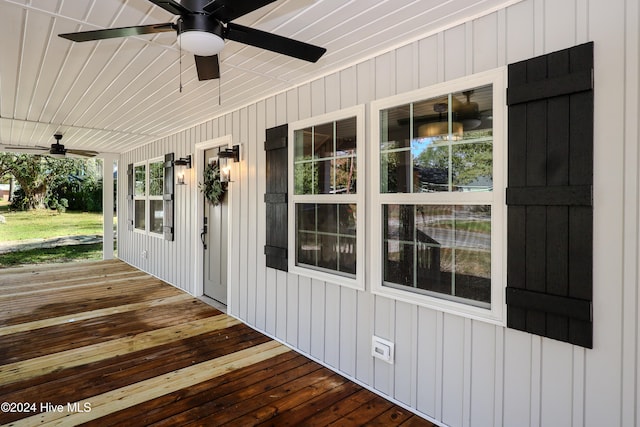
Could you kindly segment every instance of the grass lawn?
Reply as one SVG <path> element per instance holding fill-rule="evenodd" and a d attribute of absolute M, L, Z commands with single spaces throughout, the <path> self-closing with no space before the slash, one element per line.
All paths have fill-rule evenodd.
<path fill-rule="evenodd" d="M 36 249 L 24 251 L 7 253 L 0 255 L 0 269 L 5 268 L 16 267 L 27 264 L 62 263 L 77 261 L 102 260 L 102 243 L 94 244 L 71 246 L 63 246 L 55 248 Z"/>
<path fill-rule="evenodd" d="M 103 235 L 102 213 L 75 212 L 71 211 L 60 214 L 54 211 L 43 210 L 10 212 L 8 202 L 0 200 L 0 215 L 4 216 L 6 223 L 0 223 L 0 242 L 7 241 L 15 241 L 38 238 L 45 238 L 75 235 Z M 29 264 L 59 263 L 88 260 L 102 260 L 102 243 L 94 244 L 35 249 L 8 253 L 0 255 L 0 269 Z"/>
<path fill-rule="evenodd" d="M 5 217 L 7 223 L 0 223 L 0 241 L 8 241 L 76 235 L 103 235 L 102 213 L 92 213 L 68 211 L 62 214 L 49 210 L 8 212 L 7 202 L 0 202 L 0 214 Z"/>

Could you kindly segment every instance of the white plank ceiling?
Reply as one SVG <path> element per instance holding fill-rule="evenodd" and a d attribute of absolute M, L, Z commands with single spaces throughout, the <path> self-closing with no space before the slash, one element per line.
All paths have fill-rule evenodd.
<path fill-rule="evenodd" d="M 174 32 L 90 42 L 74 43 L 56 36 L 61 33 L 175 21 L 177 17 L 146 0 L 0 0 L 0 145 L 47 146 L 54 142 L 52 135 L 58 131 L 64 134 L 63 144 L 68 148 L 120 153 L 200 123 L 274 93 L 342 68 L 439 29 L 500 6 L 506 0 L 278 0 L 233 22 L 325 47 L 328 52 L 315 64 L 230 41 L 220 54 L 221 80 L 198 81 L 192 55 L 179 51 Z M 181 77 L 183 89 L 179 91 Z"/>

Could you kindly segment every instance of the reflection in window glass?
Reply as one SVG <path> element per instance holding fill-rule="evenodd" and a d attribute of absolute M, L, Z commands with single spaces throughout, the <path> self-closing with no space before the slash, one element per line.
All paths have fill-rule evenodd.
<path fill-rule="evenodd" d="M 294 132 L 294 193 L 298 195 L 333 194 L 353 194 L 357 192 L 356 183 L 357 179 L 356 160 L 356 117 L 351 118 L 301 129 Z"/>
<path fill-rule="evenodd" d="M 295 207 L 296 217 L 296 263 L 306 267 L 340 273 L 353 278 L 356 271 L 356 208 L 355 204 L 335 204 L 297 203 Z"/>
<path fill-rule="evenodd" d="M 149 200 L 150 205 L 149 214 L 149 231 L 155 233 L 163 233 L 163 200 Z"/>
<path fill-rule="evenodd" d="M 146 196 L 146 165 L 142 165 L 136 165 L 134 168 L 134 177 L 135 181 L 134 188 L 134 196 Z"/>
<path fill-rule="evenodd" d="M 444 295 L 457 299 L 463 299 L 469 303 L 485 307 L 490 305 L 491 283 L 491 207 L 486 205 L 383 205 L 383 229 L 384 236 L 383 257 L 384 285 L 393 287 L 408 288 L 419 293 Z"/>
<path fill-rule="evenodd" d="M 380 111 L 380 125 L 381 193 L 409 193 L 469 191 L 492 191 L 493 185 L 492 169 L 493 163 L 492 85 L 476 88 L 387 109 Z"/>
<path fill-rule="evenodd" d="M 135 200 L 134 207 L 134 228 L 144 231 L 146 226 L 145 223 L 145 208 L 146 200 Z"/>
<path fill-rule="evenodd" d="M 164 171 L 164 167 L 162 162 L 153 162 L 149 164 L 149 196 L 162 196 L 163 194 Z"/>

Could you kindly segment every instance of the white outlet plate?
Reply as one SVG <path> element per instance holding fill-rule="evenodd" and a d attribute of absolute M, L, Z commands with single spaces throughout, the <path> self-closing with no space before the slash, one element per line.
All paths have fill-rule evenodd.
<path fill-rule="evenodd" d="M 373 335 L 372 340 L 372 356 L 388 363 L 393 364 L 394 362 L 394 343 L 382 338 Z"/>

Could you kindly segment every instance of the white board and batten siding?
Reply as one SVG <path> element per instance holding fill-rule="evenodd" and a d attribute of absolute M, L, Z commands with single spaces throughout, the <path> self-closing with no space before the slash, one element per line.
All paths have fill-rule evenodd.
<path fill-rule="evenodd" d="M 321 362 L 444 426 L 638 426 L 640 402 L 638 395 L 638 321 L 640 317 L 638 283 L 638 182 L 639 52 L 640 8 L 638 0 L 525 0 L 433 34 L 308 83 L 252 103 L 243 108 L 122 155 L 120 166 L 175 152 L 177 158 L 194 152 L 194 144 L 231 134 L 234 143 L 242 143 L 242 159 L 236 170 L 236 180 L 231 186 L 234 219 L 229 313 Z M 265 129 L 477 73 L 593 40 L 595 65 L 594 266 L 594 349 L 589 350 L 484 322 L 373 295 L 368 284 L 365 292 L 266 268 L 263 248 L 265 241 L 265 166 L 264 141 Z M 175 203 L 176 226 L 174 243 L 126 230 L 122 225 L 119 231 L 119 257 L 189 292 L 195 292 L 193 262 L 198 236 L 194 227 L 196 177 L 187 175 L 188 185 L 176 188 Z M 371 338 L 374 333 L 395 343 L 395 365 L 371 358 Z M 126 206 L 126 175 L 119 178 L 119 207 Z M 126 224 L 126 209 L 120 209 L 119 224 Z M 140 256 L 145 249 L 149 258 Z"/>

